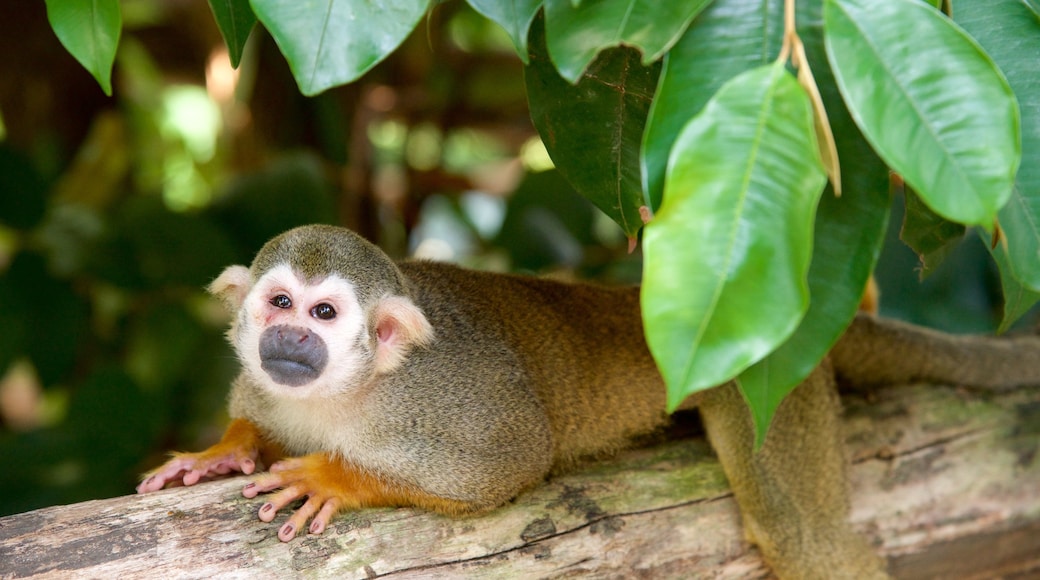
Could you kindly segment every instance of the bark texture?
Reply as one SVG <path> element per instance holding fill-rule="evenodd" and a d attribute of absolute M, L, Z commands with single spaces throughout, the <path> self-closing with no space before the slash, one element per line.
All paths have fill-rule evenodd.
<path fill-rule="evenodd" d="M 743 540 L 737 508 L 716 459 L 705 440 L 695 438 L 627 452 L 619 457 L 552 480 L 488 515 L 456 520 L 408 509 L 359 511 L 339 517 L 322 536 L 303 536 L 285 545 L 275 537 L 283 515 L 270 525 L 255 519 L 261 501 L 241 498 L 242 478 L 159 492 L 56 507 L 0 518 L 0 578 L 57 577 L 85 578 L 154 577 L 197 578 L 312 577 L 363 578 L 536 578 L 540 577 L 767 578 L 771 576 L 754 549 Z M 970 392 L 948 387 L 912 385 L 844 396 L 846 436 L 852 457 L 853 523 L 888 558 L 890 571 L 898 578 L 957 578 L 1024 577 L 1040 574 L 1040 387 L 999 394 Z"/>

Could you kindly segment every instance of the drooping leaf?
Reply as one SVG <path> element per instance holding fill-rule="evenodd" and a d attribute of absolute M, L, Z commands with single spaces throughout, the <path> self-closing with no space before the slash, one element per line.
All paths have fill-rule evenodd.
<path fill-rule="evenodd" d="M 1040 163 L 1034 162 L 1040 154 L 1040 77 L 1037 73 L 1037 56 L 1040 52 L 1040 18 L 1034 1 L 1030 4 L 1017 0 L 998 0 L 991 2 L 964 2 L 956 4 L 955 19 L 982 44 L 1003 72 L 1017 97 L 1021 113 L 1023 159 L 1032 160 L 1021 164 L 1016 177 L 1016 186 L 1010 200 L 998 214 L 1006 244 L 999 244 L 992 252 L 1004 255 L 997 259 L 1003 279 L 1014 278 L 1034 292 L 1040 292 Z M 1020 293 L 1019 285 L 1005 286 L 1005 295 Z"/>
<path fill-rule="evenodd" d="M 528 64 L 528 31 L 535 16 L 542 5 L 542 0 L 466 0 L 479 13 L 500 25 L 508 34 L 519 56 L 524 63 Z"/>
<path fill-rule="evenodd" d="M 246 42 L 256 22 L 256 17 L 250 5 L 248 0 L 209 0 L 209 4 L 228 51 L 232 67 L 238 68 Z"/>
<path fill-rule="evenodd" d="M 997 243 L 995 248 L 992 235 L 987 232 L 978 230 L 983 241 L 990 250 L 993 257 L 998 266 L 1004 298 L 1003 316 L 997 332 L 1003 333 L 1008 330 L 1014 322 L 1031 309 L 1040 299 L 1040 293 L 1036 292 L 1025 286 L 1012 275 L 1012 268 L 1008 262 L 1008 252 L 1001 247 L 1006 241 Z"/>
<path fill-rule="evenodd" d="M 833 129 L 839 158 L 847 160 L 842 172 L 843 194 L 838 199 L 830 188 L 824 192 L 817 210 L 812 261 L 808 278 L 811 305 L 794 334 L 776 350 L 738 376 L 738 384 L 752 413 L 758 447 L 763 443 L 773 415 L 786 395 L 799 385 L 821 361 L 846 328 L 858 309 L 868 279 L 875 266 L 883 243 L 889 217 L 888 170 L 857 129 L 842 101 L 827 63 L 823 48 L 821 4 L 799 2 L 797 16 L 798 32 L 804 43 Z"/>
<path fill-rule="evenodd" d="M 52 28 L 62 44 L 69 52 L 97 81 L 107 96 L 112 94 L 111 75 L 122 27 L 122 17 L 119 0 L 46 0 L 48 19 Z"/>
<path fill-rule="evenodd" d="M 1006 80 L 978 44 L 936 9 L 917 0 L 825 0 L 824 16 L 827 51 L 838 85 L 858 125 L 882 158 L 940 215 L 961 223 L 991 227 L 998 211 L 1009 198 L 1020 157 L 1018 108 Z"/>
<path fill-rule="evenodd" d="M 767 355 L 792 334 L 808 307 L 807 274 L 811 257 L 813 220 L 826 177 L 817 153 L 810 100 L 795 80 L 780 62 L 743 73 L 726 84 L 682 132 L 670 158 L 663 205 L 644 233 L 645 261 L 642 302 L 648 343 L 668 386 L 669 407 L 674 408 L 690 393 L 723 383 Z"/>
<path fill-rule="evenodd" d="M 388 0 L 378 3 L 343 0 L 302 0 L 291 2 L 280 0 L 250 0 L 257 17 L 272 35 L 286 59 L 303 95 L 313 96 L 329 88 L 354 81 L 395 50 L 412 31 L 428 7 L 430 0 Z"/>
<path fill-rule="evenodd" d="M 567 0 L 545 0 L 546 35 L 549 53 L 561 76 L 574 84 L 601 50 L 621 44 L 637 47 L 642 51 L 644 66 L 656 61 L 676 43 L 693 19 L 712 0 L 602 0 L 575 5 Z"/>
<path fill-rule="evenodd" d="M 926 277 L 940 264 L 963 237 L 966 229 L 963 225 L 948 221 L 928 208 L 912 190 L 907 189 L 905 195 L 905 208 L 904 219 L 899 238 L 918 254 L 920 262 L 920 274 L 922 279 Z"/>
<path fill-rule="evenodd" d="M 536 24 L 532 29 L 531 40 L 532 52 L 525 76 L 532 119 L 559 172 L 583 195 L 620 225 L 630 239 L 635 237 L 642 226 L 639 209 L 643 202 L 639 162 L 640 145 L 647 115 L 656 85 L 659 66 L 642 67 L 637 51 L 629 48 L 614 48 L 602 53 L 576 85 L 572 85 L 558 75 L 546 52 L 542 25 Z"/>
<path fill-rule="evenodd" d="M 749 69 L 770 63 L 778 56 L 782 35 L 783 0 L 716 0 L 695 19 L 686 32 L 665 57 L 658 89 L 648 119 L 642 149 L 642 159 L 645 201 L 655 211 L 661 204 L 667 163 L 675 140 L 685 125 L 728 80 Z M 778 23 L 770 27 L 765 23 Z"/>
<path fill-rule="evenodd" d="M 997 263 L 1003 268 L 1008 268 L 1010 276 L 1018 280 L 1021 284 L 1034 291 L 1040 291 L 1040 189 L 1035 189 L 1029 192 L 1016 188 L 1009 202 L 1001 211 L 999 217 L 1003 236 L 1007 242 L 994 249 L 994 253 L 1003 253 L 1006 259 Z"/>

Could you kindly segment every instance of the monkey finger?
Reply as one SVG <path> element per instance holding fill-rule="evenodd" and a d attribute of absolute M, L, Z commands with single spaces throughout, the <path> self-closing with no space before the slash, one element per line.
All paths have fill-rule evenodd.
<path fill-rule="evenodd" d="M 287 486 L 297 479 L 290 478 L 276 472 L 270 471 L 259 476 L 245 486 L 242 491 L 243 496 L 247 498 L 252 498 L 256 497 L 260 494 L 270 492 Z"/>
<path fill-rule="evenodd" d="M 322 534 L 330 520 L 340 509 L 340 503 L 334 498 L 330 498 L 323 504 L 321 509 L 313 519 L 308 530 L 310 534 Z"/>
<path fill-rule="evenodd" d="M 296 487 L 288 487 L 272 495 L 264 505 L 258 510 L 258 516 L 261 521 L 270 522 L 274 519 L 278 511 L 300 498 L 305 496 L 306 494 Z"/>
<path fill-rule="evenodd" d="M 149 473 L 146 477 L 136 489 L 138 493 L 147 493 L 163 489 L 168 483 L 174 485 L 192 485 L 189 483 L 183 483 L 183 477 L 194 468 L 195 461 L 190 457 L 179 456 L 172 459 L 157 469 Z"/>
<path fill-rule="evenodd" d="M 321 500 L 315 497 L 309 497 L 307 501 L 289 517 L 288 521 L 279 529 L 278 536 L 281 541 L 287 542 L 293 539 L 297 534 L 298 530 L 302 529 L 311 518 L 318 510 L 318 507 L 322 504 Z"/>
<path fill-rule="evenodd" d="M 197 469 L 193 469 L 184 474 L 182 479 L 183 485 L 188 486 L 194 485 L 200 481 L 205 474 L 205 472 Z"/>

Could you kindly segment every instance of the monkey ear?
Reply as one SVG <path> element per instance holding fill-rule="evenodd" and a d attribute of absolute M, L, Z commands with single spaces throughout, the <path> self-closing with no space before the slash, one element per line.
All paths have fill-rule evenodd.
<path fill-rule="evenodd" d="M 248 267 L 235 265 L 226 268 L 207 288 L 210 293 L 221 300 L 230 312 L 236 311 L 242 304 L 251 287 L 251 279 Z"/>
<path fill-rule="evenodd" d="M 434 338 L 434 330 L 423 313 L 410 299 L 400 296 L 391 296 L 381 299 L 374 312 L 374 320 L 377 340 L 375 364 L 377 373 L 385 373 L 396 369 L 404 360 L 411 347 L 428 345 Z"/>

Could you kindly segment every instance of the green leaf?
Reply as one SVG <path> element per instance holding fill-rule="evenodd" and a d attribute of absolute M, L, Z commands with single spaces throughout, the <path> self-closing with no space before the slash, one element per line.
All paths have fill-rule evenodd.
<path fill-rule="evenodd" d="M 825 42 L 836 80 L 856 122 L 882 158 L 940 215 L 961 223 L 992 227 L 997 212 L 1009 198 L 1020 157 L 1018 108 L 1006 80 L 978 44 L 934 8 L 916 0 L 824 0 Z"/>
<path fill-rule="evenodd" d="M 1017 188 L 1009 201 L 1000 212 L 1000 223 L 1006 242 L 998 247 L 997 251 L 1005 255 L 1007 261 L 997 262 L 1008 269 L 1011 276 L 1034 291 L 1040 291 L 1040 189 L 1029 191 Z M 1039 150 L 1029 158 L 1035 163 L 1040 151 Z"/>
<path fill-rule="evenodd" d="M 642 301 L 648 344 L 667 382 L 669 406 L 674 409 L 688 394 L 723 383 L 770 353 L 794 331 L 808 307 L 807 273 L 810 264 L 814 215 L 826 178 L 818 156 L 809 97 L 780 62 L 743 73 L 726 84 L 680 134 L 670 160 L 663 205 L 644 233 L 645 260 Z"/>
<path fill-rule="evenodd" d="M 640 48 L 645 65 L 657 60 L 675 44 L 694 18 L 712 0 L 601 0 L 577 5 L 567 0 L 545 0 L 546 33 L 549 53 L 561 76 L 574 84 L 601 50 L 622 44 Z"/>
<path fill-rule="evenodd" d="M 46 0 L 48 18 L 52 28 L 62 44 L 69 52 L 97 81 L 107 96 L 112 94 L 111 74 L 122 28 L 121 12 L 118 0 Z"/>
<path fill-rule="evenodd" d="M 209 4 L 215 20 L 227 47 L 232 67 L 237 68 L 240 62 L 245 45 L 256 22 L 256 17 L 249 4 L 249 0 L 209 0 Z"/>
<path fill-rule="evenodd" d="M 740 389 L 752 413 L 758 447 L 763 443 L 773 415 L 786 395 L 801 383 L 821 361 L 846 328 L 858 309 L 866 284 L 877 262 L 887 228 L 890 204 L 888 169 L 859 132 L 842 101 L 827 63 L 823 48 L 821 3 L 799 3 L 797 17 L 799 35 L 802 39 L 833 129 L 839 158 L 847 161 L 842 171 L 843 193 L 840 198 L 834 196 L 830 187 L 825 191 L 818 207 L 814 235 L 815 242 L 809 276 L 810 307 L 794 334 L 775 351 L 743 372 L 738 379 Z"/>
<path fill-rule="evenodd" d="M 396 49 L 412 31 L 427 9 L 431 0 L 387 0 L 379 3 L 344 0 L 303 0 L 292 2 L 281 0 L 250 0 L 255 14 L 272 35 L 286 59 L 303 95 L 313 96 L 329 88 L 356 80 Z"/>
<path fill-rule="evenodd" d="M 910 189 L 906 189 L 904 221 L 900 233 L 900 239 L 918 255 L 920 262 L 921 279 L 927 277 L 946 257 L 963 237 L 966 229 L 963 225 L 951 222 L 935 213 Z"/>
<path fill-rule="evenodd" d="M 634 239 L 643 225 L 639 212 L 643 204 L 639 160 L 641 140 L 659 70 L 658 66 L 642 67 L 636 50 L 625 48 L 615 48 L 602 53 L 576 85 L 572 85 L 559 76 L 546 54 L 543 26 L 532 27 L 531 39 L 532 53 L 525 75 L 532 120 L 557 168 L 573 187 L 620 225 L 630 239 Z"/>
<path fill-rule="evenodd" d="M 1040 291 L 1040 163 L 1036 163 L 1040 155 L 1040 77 L 1037 73 L 1037 56 L 1040 52 L 1040 19 L 1035 2 L 1030 5 L 1017 0 L 996 0 L 989 2 L 959 2 L 954 13 L 957 21 L 979 41 L 1000 67 L 1018 98 L 1021 114 L 1023 159 L 1031 160 L 1019 166 L 1015 189 L 1010 200 L 998 214 L 1006 243 L 993 251 L 1004 256 L 996 261 L 1001 268 L 1002 280 L 1014 278 L 1035 292 Z M 1005 295 L 1019 293 L 1019 284 L 1004 287 Z"/>
<path fill-rule="evenodd" d="M 686 123 L 699 112 L 708 100 L 726 81 L 747 70 L 770 63 L 777 57 L 782 39 L 782 26 L 764 24 L 783 22 L 783 2 L 779 0 L 716 0 L 697 17 L 680 40 L 665 56 L 658 89 L 649 116 L 643 142 L 642 157 L 645 203 L 655 210 L 661 205 L 667 163 L 674 142 Z"/>
<path fill-rule="evenodd" d="M 535 16 L 542 5 L 542 0 L 466 0 L 480 14 L 500 25 L 507 33 L 512 41 L 517 52 L 523 62 L 528 65 L 528 31 Z"/>
<path fill-rule="evenodd" d="M 1004 298 L 1003 317 L 997 332 L 1003 333 L 1008 330 L 1014 322 L 1031 309 L 1040 299 L 1040 293 L 1036 292 L 1025 286 L 1012 275 L 1012 268 L 1008 261 L 1008 253 L 1002 248 L 1003 244 L 998 244 L 994 249 L 992 235 L 984 231 L 979 231 L 980 236 L 986 244 L 998 266 Z"/>

